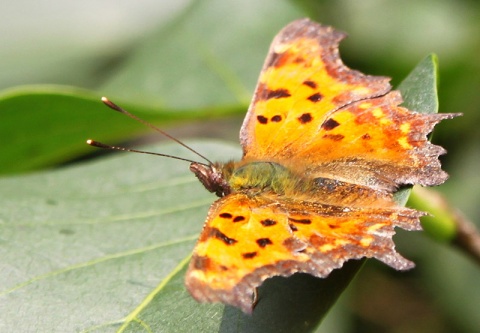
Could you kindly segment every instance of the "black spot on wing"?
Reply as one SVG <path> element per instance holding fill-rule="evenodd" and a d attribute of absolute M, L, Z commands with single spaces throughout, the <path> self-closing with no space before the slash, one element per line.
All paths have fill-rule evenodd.
<path fill-rule="evenodd" d="M 313 118 L 312 117 L 310 113 L 306 113 L 302 114 L 300 117 L 296 118 L 301 122 L 299 123 L 305 124 L 312 121 Z"/>
<path fill-rule="evenodd" d="M 256 255 L 257 257 L 257 252 L 248 252 L 246 253 L 242 253 L 242 257 L 245 259 L 251 259 L 255 257 Z"/>
<path fill-rule="evenodd" d="M 257 119 L 259 123 L 263 124 L 267 124 L 268 122 L 268 118 L 265 117 L 261 115 L 257 116 Z"/>
<path fill-rule="evenodd" d="M 220 240 L 224 242 L 227 245 L 232 245 L 238 242 L 237 241 L 236 239 L 230 238 L 219 230 L 220 229 L 214 228 L 210 228 L 209 232 L 209 236 Z"/>
<path fill-rule="evenodd" d="M 245 217 L 243 216 L 236 216 L 233 220 L 233 222 L 240 222 L 245 220 Z"/>
<path fill-rule="evenodd" d="M 303 82 L 303 84 L 313 89 L 316 89 L 317 88 L 317 84 L 313 81 L 309 80 L 307 80 Z"/>
<path fill-rule="evenodd" d="M 321 127 L 326 130 L 331 130 L 335 128 L 340 125 L 337 121 L 331 118 L 329 118 L 323 123 Z"/>
<path fill-rule="evenodd" d="M 267 90 L 264 96 L 266 96 L 263 98 L 267 100 L 270 99 L 275 99 L 286 98 L 291 96 L 290 92 L 286 89 L 278 89 L 274 90 Z"/>
<path fill-rule="evenodd" d="M 270 219 L 267 219 L 260 221 L 261 224 L 266 227 L 275 225 L 277 222 L 274 220 Z"/>
<path fill-rule="evenodd" d="M 273 122 L 279 122 L 283 119 L 282 118 L 280 115 L 277 115 L 273 116 L 270 120 Z"/>
<path fill-rule="evenodd" d="M 256 243 L 262 248 L 267 247 L 265 246 L 269 245 L 273 244 L 271 240 L 268 238 L 261 238 L 256 240 Z"/>
<path fill-rule="evenodd" d="M 316 103 L 320 101 L 323 97 L 320 93 L 316 92 L 318 93 L 315 93 L 307 98 L 309 100 L 314 103 Z"/>
<path fill-rule="evenodd" d="M 312 221 L 311 220 L 306 218 L 302 219 L 296 219 L 289 217 L 288 220 L 294 223 L 303 224 L 311 224 Z"/>

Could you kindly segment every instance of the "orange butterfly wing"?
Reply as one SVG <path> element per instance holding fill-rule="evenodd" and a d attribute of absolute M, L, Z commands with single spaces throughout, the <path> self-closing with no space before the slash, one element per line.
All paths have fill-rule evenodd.
<path fill-rule="evenodd" d="M 286 26 L 274 40 L 260 77 L 253 100 L 241 130 L 241 141 L 244 151 L 244 159 L 290 162 L 295 167 L 306 167 L 301 171 L 313 176 L 332 178 L 392 191 L 398 184 L 438 185 L 447 179 L 447 175 L 441 170 L 438 155 L 444 152 L 442 148 L 429 143 L 426 136 L 440 120 L 454 117 L 450 114 L 418 114 L 398 106 L 402 102 L 399 92 L 389 92 L 389 78 L 364 75 L 343 65 L 338 53 L 338 44 L 346 35 L 303 18 Z"/>
<path fill-rule="evenodd" d="M 395 251 L 392 238 L 394 225 L 411 230 L 421 229 L 417 218 L 423 214 L 406 208 L 374 209 L 348 209 L 338 206 L 331 206 L 308 202 L 285 202 L 273 196 L 263 195 L 252 198 L 245 194 L 235 193 L 218 200 L 210 209 L 207 222 L 196 246 L 187 275 L 186 286 L 196 300 L 204 302 L 221 302 L 236 306 L 248 313 L 252 310 L 252 296 L 256 287 L 260 286 L 265 279 L 274 275 L 288 276 L 299 271 L 308 273 L 318 277 L 326 277 L 333 269 L 338 268 L 347 260 L 368 257 L 374 257 L 397 269 L 407 269 L 413 267 L 413 263 L 405 259 Z"/>

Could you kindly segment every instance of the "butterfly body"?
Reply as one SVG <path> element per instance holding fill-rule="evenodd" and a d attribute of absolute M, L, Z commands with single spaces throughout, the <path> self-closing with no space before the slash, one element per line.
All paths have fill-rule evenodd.
<path fill-rule="evenodd" d="M 211 207 L 184 280 L 187 288 L 194 298 L 203 302 L 220 302 L 236 306 L 248 313 L 252 311 L 252 295 L 265 279 L 274 276 L 288 276 L 299 271 L 323 278 L 348 260 L 373 257 L 398 270 L 410 269 L 414 264 L 396 252 L 392 238 L 395 226 L 414 231 L 420 229 L 419 218 L 423 213 L 397 205 L 392 196 L 399 187 L 410 184 L 437 185 L 445 181 L 448 175 L 441 169 L 438 157 L 445 150 L 428 142 L 427 135 L 440 120 L 454 118 L 455 114 L 420 114 L 399 106 L 402 100 L 399 92 L 392 91 L 387 78 L 364 75 L 343 65 L 338 54 L 338 43 L 346 35 L 304 18 L 289 24 L 274 39 L 260 76 L 254 96 L 240 133 L 243 155 L 241 161 L 211 164 L 192 163 L 190 169 L 208 190 L 220 197 Z"/>

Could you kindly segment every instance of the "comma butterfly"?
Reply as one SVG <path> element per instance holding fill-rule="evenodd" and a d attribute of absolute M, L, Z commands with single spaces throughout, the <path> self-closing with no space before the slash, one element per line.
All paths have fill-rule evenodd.
<path fill-rule="evenodd" d="M 425 213 L 396 205 L 392 195 L 401 185 L 420 184 L 425 186 L 440 185 L 448 176 L 441 168 L 438 156 L 445 153 L 444 149 L 429 142 L 426 136 L 440 120 L 452 118 L 457 114 L 419 114 L 398 106 L 402 101 L 399 91 L 391 91 L 389 78 L 365 75 L 347 67 L 340 60 L 338 46 L 345 34 L 303 18 L 286 26 L 273 41 L 259 79 L 255 94 L 241 129 L 240 137 L 243 148 L 243 159 L 237 162 L 206 164 L 192 163 L 190 168 L 208 190 L 220 197 L 211 207 L 186 274 L 186 287 L 195 299 L 202 302 L 221 302 L 238 307 L 248 314 L 253 310 L 252 295 L 265 279 L 274 276 L 289 276 L 297 272 L 305 272 L 317 277 L 325 277 L 348 260 L 373 257 L 398 270 L 413 268 L 414 264 L 397 253 L 392 238 L 395 226 L 410 230 L 420 230 L 419 217 Z"/>

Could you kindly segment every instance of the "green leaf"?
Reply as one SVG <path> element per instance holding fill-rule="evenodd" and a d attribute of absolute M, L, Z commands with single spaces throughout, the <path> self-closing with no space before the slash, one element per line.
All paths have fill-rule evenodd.
<path fill-rule="evenodd" d="M 438 96 L 437 92 L 438 78 L 438 60 L 436 54 L 431 54 L 423 59 L 409 74 L 399 85 L 397 89 L 401 92 L 403 100 L 402 106 L 414 111 L 421 113 L 438 113 Z M 395 199 L 399 204 L 404 205 L 407 203 L 411 192 L 411 186 L 407 186 L 404 188 L 399 190 L 395 195 Z"/>
<path fill-rule="evenodd" d="M 112 142 L 122 140 L 149 129 L 107 108 L 100 100 L 100 94 L 77 88 L 61 86 L 41 85 L 39 86 L 25 86 L 7 90 L 0 94 L 0 153 L 2 160 L 0 164 L 0 173 L 17 173 L 51 166 L 57 164 L 66 162 L 92 151 L 91 147 L 87 146 L 85 141 L 90 138 L 101 141 Z M 238 112 L 239 107 L 189 110 L 182 112 L 163 109 L 154 109 L 124 102 L 122 106 L 144 119 L 156 123 L 162 123 L 164 126 L 187 119 L 192 120 Z"/>
<path fill-rule="evenodd" d="M 82 129 L 91 128 L 91 121 L 97 117 L 103 121 L 107 120 L 104 113 L 97 112 L 99 108 L 99 98 L 93 93 L 76 88 L 53 86 L 31 86 L 6 90 L 0 96 L 0 116 L 2 120 L 0 124 L 0 152 L 2 159 L 0 166 L 0 173 L 17 173 L 64 161 L 78 156 L 78 148 L 85 143 L 86 136 Z M 92 127 L 92 135 L 99 132 Z"/>
<path fill-rule="evenodd" d="M 438 59 L 435 54 L 431 54 L 423 59 L 407 77 L 401 82 L 397 88 L 402 94 L 404 101 L 402 105 L 410 110 L 422 113 L 438 113 L 438 94 L 437 90 L 438 80 Z"/>

